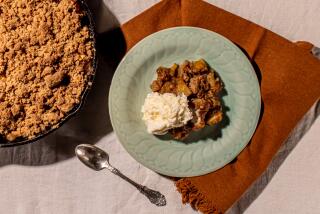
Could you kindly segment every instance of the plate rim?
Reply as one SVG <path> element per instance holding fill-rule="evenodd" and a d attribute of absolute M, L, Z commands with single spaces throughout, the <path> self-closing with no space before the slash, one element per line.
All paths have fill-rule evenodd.
<path fill-rule="evenodd" d="M 261 111 L 261 90 L 258 78 L 256 72 L 251 63 L 248 57 L 243 52 L 239 47 L 230 40 L 222 35 L 210 30 L 198 27 L 188 26 L 179 26 L 175 27 L 172 27 L 157 31 L 145 37 L 138 42 L 133 46 L 130 49 L 125 55 L 120 62 L 117 67 L 112 78 L 112 79 L 108 96 L 108 106 L 110 119 L 113 129 L 118 140 L 123 147 L 130 155 L 133 159 L 142 165 L 151 170 L 164 175 L 174 177 L 191 177 L 204 175 L 218 170 L 229 164 L 232 160 L 239 156 L 239 155 L 246 147 L 252 138 L 257 128 L 260 119 Z M 226 42 L 234 48 L 240 55 L 244 56 L 246 62 L 250 68 L 252 75 L 257 83 L 258 87 L 257 108 L 258 108 L 256 118 L 254 122 L 253 130 L 249 138 L 245 144 L 239 149 L 235 156 L 231 156 L 226 162 L 226 163 L 217 168 L 204 170 L 200 173 L 190 173 L 187 175 L 183 173 L 182 174 L 176 173 L 172 173 L 159 169 L 157 169 L 141 161 L 139 161 L 126 145 L 126 144 L 122 142 L 116 128 L 112 114 L 112 102 L 111 95 L 113 92 L 113 84 L 120 71 L 118 70 L 121 66 L 126 60 L 129 55 L 142 43 L 159 33 L 170 31 L 174 31 L 178 29 L 187 29 L 203 31 L 214 35 L 218 37 Z"/>

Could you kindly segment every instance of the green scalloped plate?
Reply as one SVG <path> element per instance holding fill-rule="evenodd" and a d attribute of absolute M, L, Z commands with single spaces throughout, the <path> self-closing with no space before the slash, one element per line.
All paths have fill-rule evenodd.
<path fill-rule="evenodd" d="M 134 46 L 126 55 L 118 66 L 112 81 L 109 97 L 109 105 L 111 120 L 114 130 L 120 142 L 132 157 L 143 165 L 161 174 L 178 177 L 188 177 L 202 175 L 216 170 L 224 166 L 234 159 L 245 147 L 250 140 L 256 128 L 259 119 L 261 103 L 259 85 L 255 72 L 251 64 L 239 48 L 226 38 L 214 32 L 199 28 L 189 27 L 177 27 L 160 31 L 147 37 Z M 184 142 L 176 141 L 167 136 L 155 136 L 147 133 L 145 124 L 142 119 L 141 107 L 147 94 L 151 92 L 149 85 L 155 77 L 155 71 L 160 66 L 169 66 L 175 63 L 180 63 L 187 59 L 194 60 L 204 58 L 209 65 L 217 71 L 225 85 L 225 90 L 222 96 L 225 116 L 223 121 L 216 126 L 206 128 L 189 136 Z"/>

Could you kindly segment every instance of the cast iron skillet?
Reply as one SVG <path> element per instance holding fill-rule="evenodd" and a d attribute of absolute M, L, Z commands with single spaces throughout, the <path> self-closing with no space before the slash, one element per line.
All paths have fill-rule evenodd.
<path fill-rule="evenodd" d="M 59 123 L 50 129 L 37 135 L 36 137 L 31 139 L 19 138 L 13 141 L 9 142 L 3 139 L 0 139 L 0 148 L 3 147 L 10 147 L 17 146 L 34 142 L 58 129 L 60 127 L 69 119 L 75 115 L 81 108 L 90 89 L 91 89 L 91 85 L 87 84 L 87 85 L 82 94 L 80 103 L 71 110 Z M 90 31 L 91 36 L 93 41 L 94 48 L 93 67 L 93 74 L 89 77 L 88 82 L 93 82 L 95 76 L 97 65 L 96 48 L 95 27 L 92 14 L 85 0 L 75 0 L 77 1 L 79 5 L 81 10 L 86 14 L 81 21 L 83 24 L 88 26 Z"/>

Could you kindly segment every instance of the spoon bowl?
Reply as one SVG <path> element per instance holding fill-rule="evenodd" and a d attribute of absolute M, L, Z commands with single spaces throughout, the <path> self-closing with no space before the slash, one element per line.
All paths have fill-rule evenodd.
<path fill-rule="evenodd" d="M 80 161 L 90 168 L 95 169 L 93 170 L 99 171 L 105 168 L 110 165 L 109 162 L 109 156 L 106 152 L 99 148 L 88 144 L 81 144 L 76 147 L 75 152 Z"/>

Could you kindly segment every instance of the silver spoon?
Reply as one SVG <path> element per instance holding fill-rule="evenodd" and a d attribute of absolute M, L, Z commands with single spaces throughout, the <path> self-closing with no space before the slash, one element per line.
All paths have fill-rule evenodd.
<path fill-rule="evenodd" d="M 127 177 L 123 174 L 117 169 L 110 165 L 109 160 L 109 156 L 106 152 L 99 148 L 95 146 L 88 144 L 81 144 L 76 147 L 75 152 L 80 161 L 84 163 L 87 166 L 97 171 L 99 171 L 106 168 L 107 169 L 116 175 L 117 175 L 125 180 L 134 186 L 143 194 L 150 200 L 150 202 L 158 206 L 164 206 L 166 205 L 166 201 L 165 196 L 160 193 L 161 192 L 155 191 L 150 189 L 145 186 L 138 184 Z"/>

